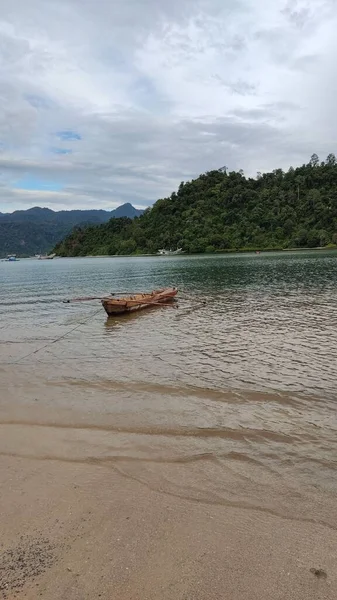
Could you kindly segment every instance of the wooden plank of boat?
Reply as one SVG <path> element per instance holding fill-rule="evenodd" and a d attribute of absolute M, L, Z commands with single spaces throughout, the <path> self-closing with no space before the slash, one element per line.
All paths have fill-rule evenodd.
<path fill-rule="evenodd" d="M 163 288 L 165 289 L 156 290 L 147 294 L 138 294 L 131 296 L 120 298 L 103 298 L 101 301 L 104 308 L 108 316 L 121 314 L 126 312 L 130 312 L 150 307 L 154 305 L 161 305 L 171 302 L 179 291 L 175 288 Z"/>

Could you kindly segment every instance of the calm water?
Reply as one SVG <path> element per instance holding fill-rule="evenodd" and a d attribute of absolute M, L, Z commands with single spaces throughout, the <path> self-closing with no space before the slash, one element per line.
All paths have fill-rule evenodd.
<path fill-rule="evenodd" d="M 157 490 L 203 502 L 252 507 L 281 515 L 330 523 L 330 505 L 335 507 L 337 439 L 336 399 L 337 385 L 337 254 L 313 252 L 209 257 L 72 259 L 48 261 L 23 260 L 17 263 L 0 263 L 0 375 L 6 391 L 0 400 L 1 427 L 23 428 L 22 444 L 0 447 L 1 453 L 71 461 L 93 461 L 118 470 Z M 62 299 L 75 296 L 103 294 L 112 291 L 144 291 L 166 285 L 177 285 L 181 291 L 177 308 L 158 308 L 109 321 L 99 303 L 63 304 Z M 319 500 L 324 492 L 325 504 Z"/>

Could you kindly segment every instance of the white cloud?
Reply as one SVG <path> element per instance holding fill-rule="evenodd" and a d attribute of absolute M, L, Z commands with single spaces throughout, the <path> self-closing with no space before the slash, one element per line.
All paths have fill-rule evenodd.
<path fill-rule="evenodd" d="M 9 210 L 38 204 L 58 208 L 87 206 L 112 207 L 126 200 L 143 207 L 174 190 L 180 182 L 207 170 L 225 165 L 232 169 L 242 168 L 249 174 L 307 161 L 313 152 L 324 155 L 336 150 L 337 128 L 335 116 L 336 81 L 333 75 L 337 46 L 336 38 L 337 10 L 335 0 L 194 0 L 116 0 L 95 3 L 89 0 L 0 0 L 0 210 Z M 27 176 L 56 185 L 62 191 L 30 190 L 18 189 Z M 57 134 L 61 131 L 76 132 L 82 139 L 70 139 Z"/>

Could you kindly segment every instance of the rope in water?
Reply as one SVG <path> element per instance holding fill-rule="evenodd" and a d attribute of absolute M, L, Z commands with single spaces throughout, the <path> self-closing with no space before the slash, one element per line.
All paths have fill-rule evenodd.
<path fill-rule="evenodd" d="M 65 333 L 59 336 L 55 339 L 35 350 L 30 352 L 23 356 L 9 363 L 1 363 L 4 364 L 16 364 L 25 359 L 35 354 L 57 342 L 64 338 L 70 334 L 74 331 L 78 329 L 83 325 L 90 319 L 94 317 L 99 312 L 101 312 L 101 308 L 100 308 L 93 313 L 92 313 L 78 324 L 74 327 Z"/>

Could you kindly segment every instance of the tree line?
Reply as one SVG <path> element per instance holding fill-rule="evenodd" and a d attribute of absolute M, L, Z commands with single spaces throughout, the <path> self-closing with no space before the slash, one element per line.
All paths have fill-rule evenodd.
<path fill-rule="evenodd" d="M 290 167 L 286 173 L 280 168 L 268 173 L 258 173 L 256 178 L 246 177 L 242 171 L 229 171 L 225 168 L 210 171 L 189 182 L 182 182 L 177 191 L 172 193 L 170 197 L 160 199 L 141 216 L 132 220 L 128 218 L 114 218 L 102 225 L 75 228 L 55 249 L 59 256 L 119 255 L 156 253 L 160 248 L 174 249 L 180 247 L 188 253 L 217 252 L 235 250 L 306 248 L 321 247 L 337 244 L 337 162 L 334 154 L 330 154 L 322 163 L 314 153 L 309 162 L 297 168 Z"/>

